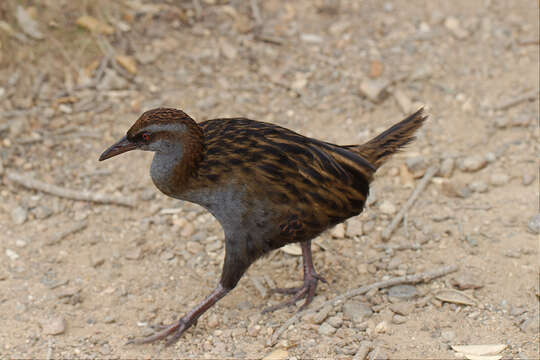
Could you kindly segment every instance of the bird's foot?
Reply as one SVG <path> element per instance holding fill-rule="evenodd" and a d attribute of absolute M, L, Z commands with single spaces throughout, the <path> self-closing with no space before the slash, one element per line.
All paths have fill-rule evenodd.
<path fill-rule="evenodd" d="M 301 287 L 285 288 L 278 288 L 270 290 L 274 293 L 278 293 L 282 294 L 293 295 L 292 298 L 282 303 L 266 308 L 261 312 L 265 313 L 272 312 L 279 309 L 295 305 L 298 301 L 305 298 L 305 302 L 297 311 L 301 311 L 305 309 L 312 301 L 314 297 L 318 282 L 318 281 L 322 281 L 324 284 L 328 281 L 318 274 L 314 272 L 304 277 L 304 283 Z"/>
<path fill-rule="evenodd" d="M 143 344 L 152 343 L 161 340 L 166 340 L 165 346 L 169 346 L 177 342 L 184 332 L 192 326 L 196 322 L 191 322 L 186 320 L 183 318 L 175 323 L 167 326 L 159 326 L 159 331 L 154 334 L 147 337 L 129 340 L 126 344 Z"/>

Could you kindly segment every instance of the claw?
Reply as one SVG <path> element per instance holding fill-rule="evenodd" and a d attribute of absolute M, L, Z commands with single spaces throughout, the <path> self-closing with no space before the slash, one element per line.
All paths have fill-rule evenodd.
<path fill-rule="evenodd" d="M 164 339 L 168 339 L 167 340 L 165 344 L 167 346 L 174 344 L 191 325 L 187 325 L 182 319 L 177 322 L 171 325 L 167 326 L 159 326 L 159 328 L 163 328 L 163 330 L 159 331 L 154 334 L 147 337 L 136 339 L 129 340 L 125 345 L 132 344 L 146 344 L 150 343 Z M 170 337 L 169 339 L 166 338 Z"/>
<path fill-rule="evenodd" d="M 326 282 L 323 278 L 318 275 L 316 276 L 311 276 L 305 279 L 303 286 L 299 287 L 289 288 L 281 288 L 273 289 L 272 292 L 294 295 L 292 299 L 286 301 L 280 304 L 265 308 L 262 312 L 263 314 L 277 310 L 286 307 L 292 306 L 296 304 L 301 299 L 305 298 L 305 301 L 299 309 L 298 311 L 304 310 L 312 301 L 315 295 L 317 284 L 319 280 Z"/>

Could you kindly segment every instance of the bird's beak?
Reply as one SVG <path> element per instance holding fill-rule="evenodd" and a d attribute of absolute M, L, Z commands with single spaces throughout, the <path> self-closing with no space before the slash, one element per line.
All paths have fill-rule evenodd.
<path fill-rule="evenodd" d="M 129 141 L 125 135 L 117 142 L 104 151 L 99 158 L 99 161 L 102 161 L 122 153 L 136 149 L 137 147 L 136 143 Z"/>

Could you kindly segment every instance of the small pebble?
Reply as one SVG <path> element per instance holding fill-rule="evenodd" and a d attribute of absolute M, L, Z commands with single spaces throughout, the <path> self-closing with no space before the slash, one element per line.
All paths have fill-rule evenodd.
<path fill-rule="evenodd" d="M 207 326 L 210 328 L 216 328 L 219 324 L 219 319 L 217 315 L 216 314 L 212 314 L 208 317 Z M 260 330 L 260 327 L 259 328 Z"/>
<path fill-rule="evenodd" d="M 400 258 L 396 257 L 394 257 L 388 262 L 387 266 L 387 270 L 392 270 L 397 269 L 402 262 Z"/>
<path fill-rule="evenodd" d="M 495 120 L 495 126 L 500 129 L 506 128 L 508 125 L 508 118 L 504 117 L 497 117 Z"/>
<path fill-rule="evenodd" d="M 136 247 L 126 251 L 125 255 L 124 255 L 126 259 L 131 260 L 136 260 L 140 259 L 142 254 L 142 250 L 138 247 Z"/>
<path fill-rule="evenodd" d="M 488 163 L 494 163 L 497 159 L 497 155 L 495 153 L 491 152 L 490 152 L 486 154 L 485 158 Z"/>
<path fill-rule="evenodd" d="M 20 225 L 26 222 L 28 214 L 27 210 L 21 206 L 17 206 L 17 207 L 13 209 L 11 213 L 11 217 L 13 221 L 16 225 Z"/>
<path fill-rule="evenodd" d="M 464 198 L 465 198 L 469 197 L 471 193 L 471 190 L 466 186 L 460 183 L 456 183 L 448 181 L 442 182 L 441 189 L 444 195 L 451 197 Z"/>
<path fill-rule="evenodd" d="M 65 320 L 62 316 L 58 315 L 59 316 L 53 316 L 40 320 L 39 322 L 45 335 L 57 335 L 61 334 L 65 332 Z"/>
<path fill-rule="evenodd" d="M 343 223 L 341 223 L 335 226 L 331 229 L 331 233 L 332 237 L 336 238 L 341 239 L 345 237 L 345 227 Z"/>
<path fill-rule="evenodd" d="M 387 94 L 386 89 L 390 83 L 382 78 L 372 79 L 366 78 L 361 82 L 360 87 L 360 92 L 366 97 L 370 100 L 375 103 L 381 102 Z"/>
<path fill-rule="evenodd" d="M 508 250 L 504 252 L 504 256 L 511 258 L 515 258 L 517 259 L 521 257 L 521 253 L 518 251 Z"/>
<path fill-rule="evenodd" d="M 352 300 L 346 302 L 343 306 L 343 313 L 346 318 L 352 321 L 357 324 L 362 322 L 372 316 L 373 312 L 369 304 L 357 301 Z"/>
<path fill-rule="evenodd" d="M 462 28 L 458 19 L 454 17 L 448 17 L 447 19 L 446 17 L 444 24 L 446 28 L 450 31 L 453 36 L 460 40 L 462 40 L 469 36 L 468 31 L 463 28 Z"/>
<path fill-rule="evenodd" d="M 115 316 L 109 315 L 104 318 L 104 323 L 106 324 L 110 324 L 115 322 L 117 320 L 113 317 Z"/>
<path fill-rule="evenodd" d="M 457 275 L 450 280 L 451 285 L 461 290 L 474 289 L 482 288 L 484 286 L 479 277 L 474 275 L 469 272 L 464 272 Z"/>
<path fill-rule="evenodd" d="M 38 206 L 32 210 L 32 212 L 36 218 L 40 220 L 45 219 L 49 217 L 53 214 L 53 211 L 49 208 L 45 206 Z"/>
<path fill-rule="evenodd" d="M 495 173 L 491 175 L 490 180 L 490 184 L 496 186 L 502 186 L 508 183 L 508 182 L 510 178 L 507 174 L 501 173 Z"/>
<path fill-rule="evenodd" d="M 455 160 L 452 158 L 447 158 L 442 161 L 438 172 L 438 176 L 442 177 L 449 178 L 452 176 L 454 170 L 455 164 Z"/>
<path fill-rule="evenodd" d="M 13 261 L 17 260 L 19 257 L 19 255 L 14 251 L 10 249 L 6 249 L 5 251 L 6 257 L 7 255 L 9 259 Z"/>
<path fill-rule="evenodd" d="M 15 245 L 20 248 L 22 248 L 26 246 L 27 245 L 27 241 L 21 239 L 17 239 L 15 242 Z"/>
<path fill-rule="evenodd" d="M 341 315 L 338 315 L 328 318 L 327 323 L 331 325 L 332 327 L 337 328 L 341 327 L 343 323 L 343 319 Z"/>
<path fill-rule="evenodd" d="M 104 264 L 106 259 L 105 258 L 103 255 L 99 254 L 91 256 L 90 261 L 92 267 L 96 268 Z"/>
<path fill-rule="evenodd" d="M 324 322 L 328 316 L 331 311 L 332 311 L 332 307 L 331 306 L 327 306 L 325 307 L 324 307 L 312 316 L 311 317 L 311 321 L 316 324 L 320 324 Z"/>
<path fill-rule="evenodd" d="M 528 230 L 534 234 L 540 234 L 540 213 L 531 217 L 528 223 Z"/>
<path fill-rule="evenodd" d="M 363 225 L 363 230 L 364 234 L 369 234 L 375 227 L 375 222 L 370 220 L 370 221 L 365 222 Z"/>
<path fill-rule="evenodd" d="M 161 261 L 168 261 L 174 258 L 175 256 L 175 254 L 169 251 L 165 251 L 161 253 L 160 256 Z"/>
<path fill-rule="evenodd" d="M 382 321 L 376 325 L 375 330 L 376 333 L 387 333 L 389 329 L 389 326 L 387 321 L 384 320 Z"/>
<path fill-rule="evenodd" d="M 326 322 L 319 326 L 318 333 L 322 335 L 331 335 L 335 333 L 336 331 L 336 329 Z"/>
<path fill-rule="evenodd" d="M 447 329 L 441 331 L 441 340 L 446 343 L 451 342 L 455 339 L 456 335 L 455 331 Z"/>
<path fill-rule="evenodd" d="M 384 200 L 379 206 L 379 210 L 383 213 L 389 215 L 395 214 L 397 210 L 395 206 L 392 202 L 388 200 Z"/>
<path fill-rule="evenodd" d="M 195 230 L 195 229 L 194 225 L 189 222 L 187 222 L 182 229 L 180 235 L 185 238 L 189 238 L 190 237 L 194 234 Z"/>
<path fill-rule="evenodd" d="M 423 156 L 417 156 L 415 157 L 407 158 L 405 164 L 406 162 L 406 165 L 409 170 L 410 171 L 414 173 L 425 169 L 427 166 L 426 162 Z"/>
<path fill-rule="evenodd" d="M 203 251 L 203 247 L 200 243 L 192 241 L 188 241 L 186 245 L 186 249 L 192 254 L 197 254 Z"/>
<path fill-rule="evenodd" d="M 476 181 L 471 182 L 468 186 L 471 191 L 478 193 L 484 193 L 488 191 L 488 186 L 484 181 L 480 180 L 476 180 Z"/>
<path fill-rule="evenodd" d="M 362 223 L 359 219 L 355 218 L 353 218 L 347 222 L 346 233 L 347 236 L 351 238 L 356 236 L 360 236 L 363 234 L 363 230 Z"/>
<path fill-rule="evenodd" d="M 304 33 L 300 35 L 300 39 L 305 42 L 310 43 L 321 43 L 325 40 L 320 36 L 315 34 Z"/>
<path fill-rule="evenodd" d="M 409 285 L 395 285 L 397 286 L 392 286 L 388 291 L 388 296 L 391 296 L 396 298 L 405 299 L 409 299 L 417 295 L 417 290 L 415 286 Z"/>
<path fill-rule="evenodd" d="M 407 322 L 407 318 L 404 316 L 397 314 L 395 314 L 392 318 L 392 323 L 397 324 L 402 324 L 406 322 Z"/>
<path fill-rule="evenodd" d="M 468 172 L 475 172 L 483 168 L 487 165 L 487 161 L 485 157 L 477 155 L 473 156 L 471 156 L 464 159 L 462 163 L 462 170 Z"/>
<path fill-rule="evenodd" d="M 413 303 L 403 302 L 398 302 L 400 303 L 395 303 L 390 305 L 390 310 L 391 310 L 395 313 L 400 315 L 405 316 L 409 315 L 413 310 L 414 309 L 414 305 Z"/>
<path fill-rule="evenodd" d="M 535 176 L 534 176 L 531 174 L 524 174 L 522 178 L 522 185 L 527 186 L 531 184 L 535 180 Z"/>

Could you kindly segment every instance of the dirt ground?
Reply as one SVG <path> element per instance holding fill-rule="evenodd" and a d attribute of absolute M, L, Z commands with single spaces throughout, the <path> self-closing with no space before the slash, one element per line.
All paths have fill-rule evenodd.
<path fill-rule="evenodd" d="M 261 358 L 273 352 L 274 358 L 365 358 L 360 349 L 370 349 L 367 358 L 456 359 L 452 345 L 505 344 L 502 358 L 539 359 L 539 191 L 539 43 L 538 2 L 522 0 L 393 1 L 359 0 L 172 1 L 126 0 L 122 1 L 2 0 L 0 7 L 0 358 Z M 318 237 L 313 255 L 317 270 L 330 281 L 320 286 L 313 306 L 358 287 L 394 277 L 430 271 L 444 265 L 457 265 L 459 271 L 411 288 L 372 291 L 325 309 L 289 327 L 272 347 L 266 342 L 295 312 L 284 310 L 262 315 L 260 310 L 285 299 L 268 291 L 271 285 L 295 285 L 301 280 L 301 257 L 281 250 L 255 263 L 237 286 L 174 345 L 124 345 L 130 338 L 151 334 L 152 326 L 175 321 L 211 291 L 219 278 L 223 256 L 223 232 L 214 218 L 200 207 L 168 198 L 156 190 L 149 177 L 150 153 L 129 153 L 100 164 L 97 156 L 128 129 L 142 111 L 159 106 L 180 107 L 199 121 L 216 117 L 239 116 L 276 123 L 306 135 L 342 144 L 362 143 L 423 104 L 431 116 L 413 144 L 378 171 L 369 204 L 362 215 Z M 134 201 L 132 206 L 70 200 L 19 185 L 16 175 L 70 189 Z M 418 184 L 428 167 L 441 166 L 387 243 L 380 236 Z"/>

